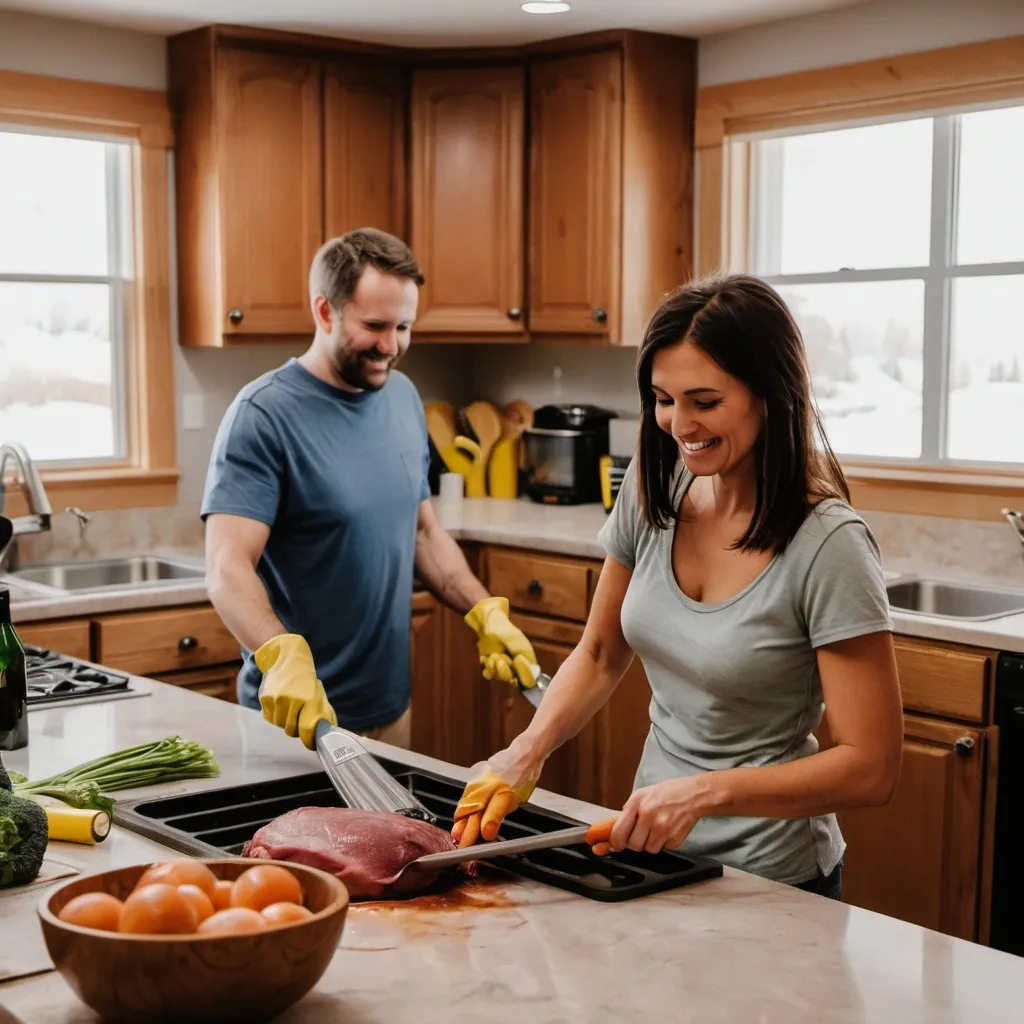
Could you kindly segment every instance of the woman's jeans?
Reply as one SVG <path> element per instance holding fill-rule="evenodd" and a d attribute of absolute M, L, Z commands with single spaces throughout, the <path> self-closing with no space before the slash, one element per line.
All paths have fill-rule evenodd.
<path fill-rule="evenodd" d="M 840 862 L 828 876 L 820 875 L 814 879 L 801 883 L 797 883 L 794 887 L 826 897 L 837 901 L 841 900 L 842 884 L 842 862 Z"/>

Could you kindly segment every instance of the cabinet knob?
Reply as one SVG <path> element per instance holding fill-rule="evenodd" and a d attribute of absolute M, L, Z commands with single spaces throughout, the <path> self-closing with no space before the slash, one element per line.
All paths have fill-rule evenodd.
<path fill-rule="evenodd" d="M 597 323 L 604 324 L 607 320 L 607 312 L 602 308 L 597 308 L 592 311 L 592 319 Z"/>
<path fill-rule="evenodd" d="M 974 749 L 975 743 L 973 739 L 969 737 L 961 737 L 954 742 L 953 747 L 957 755 L 963 758 L 970 757 Z"/>
<path fill-rule="evenodd" d="M 238 325 L 243 321 L 244 315 L 243 311 L 239 308 L 236 307 L 231 309 L 228 314 L 229 321 L 234 325 Z"/>
<path fill-rule="evenodd" d="M 196 638 L 191 636 L 184 636 L 178 640 L 178 648 L 180 653 L 187 653 L 195 650 L 198 646 L 198 642 Z"/>
<path fill-rule="evenodd" d="M 513 321 L 519 321 L 522 315 L 522 310 L 518 307 L 513 307 L 507 310 L 507 317 Z"/>
<path fill-rule="evenodd" d="M 531 579 L 527 589 L 529 594 L 534 595 L 540 595 L 543 590 L 543 584 L 537 579 Z"/>

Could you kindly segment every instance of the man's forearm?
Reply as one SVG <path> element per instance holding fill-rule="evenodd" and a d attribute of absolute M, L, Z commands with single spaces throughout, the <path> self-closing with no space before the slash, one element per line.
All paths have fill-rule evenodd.
<path fill-rule="evenodd" d="M 256 651 L 268 640 L 287 631 L 273 611 L 263 583 L 253 567 L 243 564 L 216 565 L 208 574 L 207 582 L 210 598 L 221 619 L 243 647 L 250 651 Z"/>
<path fill-rule="evenodd" d="M 442 528 L 437 527 L 419 531 L 417 535 L 415 560 L 417 574 L 430 591 L 447 606 L 463 615 L 480 601 L 488 597 L 488 592 L 472 572 L 463 553 L 454 539 Z"/>

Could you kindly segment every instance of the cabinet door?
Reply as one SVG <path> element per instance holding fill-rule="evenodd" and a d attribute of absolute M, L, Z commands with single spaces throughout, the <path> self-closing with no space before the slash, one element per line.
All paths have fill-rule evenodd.
<path fill-rule="evenodd" d="M 90 620 L 86 619 L 53 622 L 16 624 L 15 628 L 22 643 L 88 661 L 92 660 Z"/>
<path fill-rule="evenodd" d="M 599 767 L 601 789 L 599 803 L 617 810 L 621 808 L 632 793 L 633 783 L 650 727 L 651 690 L 640 658 L 635 658 L 614 692 L 608 704 L 600 713 L 603 742 L 600 750 Z"/>
<path fill-rule="evenodd" d="M 622 55 L 616 50 L 560 59 L 537 61 L 532 67 L 530 202 L 530 325 L 533 332 L 609 335 L 617 337 L 622 163 Z"/>
<path fill-rule="evenodd" d="M 965 939 L 975 939 L 978 922 L 980 855 L 983 818 L 984 781 L 989 753 L 986 731 L 908 715 L 906 719 L 901 779 L 889 805 L 842 813 L 837 817 L 848 846 L 844 868 L 843 901 Z"/>
<path fill-rule="evenodd" d="M 327 65 L 324 74 L 324 194 L 325 238 L 331 238 L 361 227 L 374 227 L 404 238 L 406 233 L 405 204 L 405 77 L 401 70 L 353 64 Z"/>
<path fill-rule="evenodd" d="M 412 88 L 411 245 L 425 273 L 416 327 L 419 332 L 467 332 L 517 335 L 524 331 L 523 306 L 524 68 L 512 66 L 415 71 Z"/>
<path fill-rule="evenodd" d="M 222 251 L 224 290 L 224 334 L 307 334 L 313 327 L 308 294 L 308 267 L 323 238 L 321 67 L 316 61 L 242 50 L 226 50 L 218 57 L 218 131 L 221 166 Z"/>
<path fill-rule="evenodd" d="M 602 730 L 599 719 L 594 719 L 575 737 L 553 753 L 545 764 L 539 785 L 544 788 L 561 794 L 594 803 L 600 803 L 600 786 L 598 774 L 598 745 Z M 501 732 L 501 745 L 506 746 L 530 725 L 535 709 L 520 693 L 509 690 L 500 704 Z M 552 676 L 573 650 L 574 645 L 534 640 L 533 646 L 542 670 Z"/>
<path fill-rule="evenodd" d="M 237 679 L 241 664 L 237 663 L 199 670 L 156 675 L 152 677 L 162 682 L 182 687 L 201 694 L 237 704 Z"/>

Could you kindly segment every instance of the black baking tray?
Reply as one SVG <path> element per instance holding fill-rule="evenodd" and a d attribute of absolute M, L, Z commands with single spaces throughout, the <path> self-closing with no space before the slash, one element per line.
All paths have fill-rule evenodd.
<path fill-rule="evenodd" d="M 116 802 L 113 814 L 115 823 L 182 853 L 203 857 L 240 856 L 243 845 L 258 829 L 284 812 L 307 806 L 337 807 L 344 806 L 324 772 L 315 773 L 177 796 Z M 521 876 L 603 902 L 620 902 L 722 876 L 722 865 L 712 859 L 666 851 L 658 854 L 627 852 L 596 858 L 585 844 L 535 851 L 510 857 L 488 859 L 489 863 Z M 383 766 L 434 814 L 442 827 L 450 828 L 463 785 L 438 774 L 380 759 Z M 572 818 L 528 803 L 506 817 L 501 828 L 501 839 L 513 839 L 584 824 Z"/>

